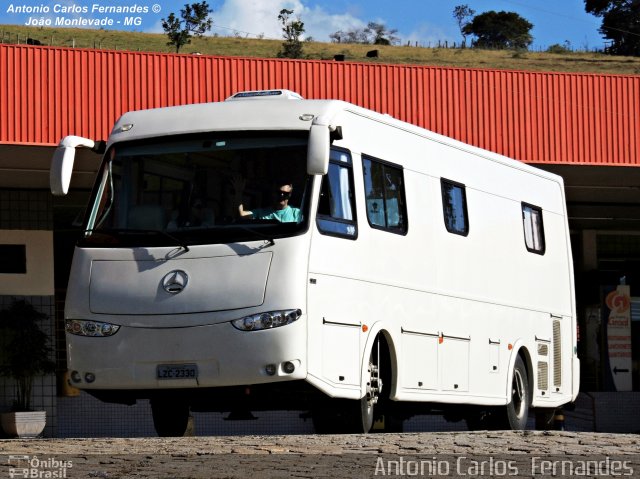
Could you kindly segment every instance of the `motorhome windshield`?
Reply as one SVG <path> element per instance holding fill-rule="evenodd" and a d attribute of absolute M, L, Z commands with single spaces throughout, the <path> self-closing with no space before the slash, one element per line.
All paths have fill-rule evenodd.
<path fill-rule="evenodd" d="M 96 246 L 186 246 L 198 244 L 221 243 L 277 238 L 301 233 L 307 229 L 310 179 L 306 172 L 306 154 L 307 140 L 304 135 L 289 134 L 245 133 L 221 133 L 114 145 L 107 153 L 92 196 L 92 204 L 85 222 L 86 231 L 81 244 Z"/>

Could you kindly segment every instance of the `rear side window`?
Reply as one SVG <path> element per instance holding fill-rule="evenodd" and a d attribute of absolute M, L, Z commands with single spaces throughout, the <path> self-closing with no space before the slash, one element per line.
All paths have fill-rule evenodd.
<path fill-rule="evenodd" d="M 400 166 L 363 156 L 363 169 L 365 189 L 367 217 L 370 225 L 374 228 L 383 230 L 398 234 L 407 234 L 407 221 L 403 171 Z"/>
<path fill-rule="evenodd" d="M 522 203 L 522 213 L 525 242 L 528 251 L 533 253 L 544 254 L 546 249 L 542 214 L 542 209 L 539 207 L 531 205 L 526 203 Z"/>
<path fill-rule="evenodd" d="M 351 158 L 348 151 L 332 149 L 328 172 L 322 179 L 317 217 L 317 225 L 320 233 L 352 239 L 357 239 L 357 232 L 356 211 L 354 199 L 353 176 Z"/>
<path fill-rule="evenodd" d="M 465 185 L 442 178 L 441 183 L 444 221 L 446 228 L 450 233 L 467 236 L 469 232 L 469 225 L 467 209 L 466 194 L 466 190 Z"/>

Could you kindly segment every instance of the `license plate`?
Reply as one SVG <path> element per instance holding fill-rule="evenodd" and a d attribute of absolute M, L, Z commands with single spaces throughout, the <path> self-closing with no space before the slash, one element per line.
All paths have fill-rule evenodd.
<path fill-rule="evenodd" d="M 157 365 L 157 379 L 197 379 L 198 373 L 197 365 L 193 364 L 182 364 L 178 365 Z"/>

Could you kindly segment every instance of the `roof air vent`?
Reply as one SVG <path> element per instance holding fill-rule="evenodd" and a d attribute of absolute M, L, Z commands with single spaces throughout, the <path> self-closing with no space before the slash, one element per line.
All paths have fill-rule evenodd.
<path fill-rule="evenodd" d="M 248 100 L 252 99 L 271 100 L 300 100 L 304 98 L 297 93 L 289 90 L 281 89 L 276 90 L 269 90 L 247 91 L 239 92 L 226 99 L 225 101 Z"/>

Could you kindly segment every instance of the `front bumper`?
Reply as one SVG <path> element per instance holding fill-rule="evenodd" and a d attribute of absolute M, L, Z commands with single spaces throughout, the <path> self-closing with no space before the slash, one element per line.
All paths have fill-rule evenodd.
<path fill-rule="evenodd" d="M 71 380 L 74 386 L 83 389 L 152 389 L 197 388 L 258 384 L 280 381 L 305 379 L 307 374 L 306 347 L 306 316 L 302 315 L 295 323 L 277 328 L 259 331 L 239 331 L 229 323 L 193 327 L 173 328 L 138 328 L 124 326 L 112 337 L 86 337 L 67 334 L 68 354 L 68 368 L 79 382 Z M 185 365 L 197 365 L 198 378 L 170 379 L 157 379 L 157 366 L 162 365 Z M 296 367 L 293 372 L 286 372 L 283 366 L 288 361 Z M 266 365 L 276 365 L 275 374 L 271 375 L 266 372 Z M 87 373 L 95 378 L 91 383 L 86 381 Z"/>

